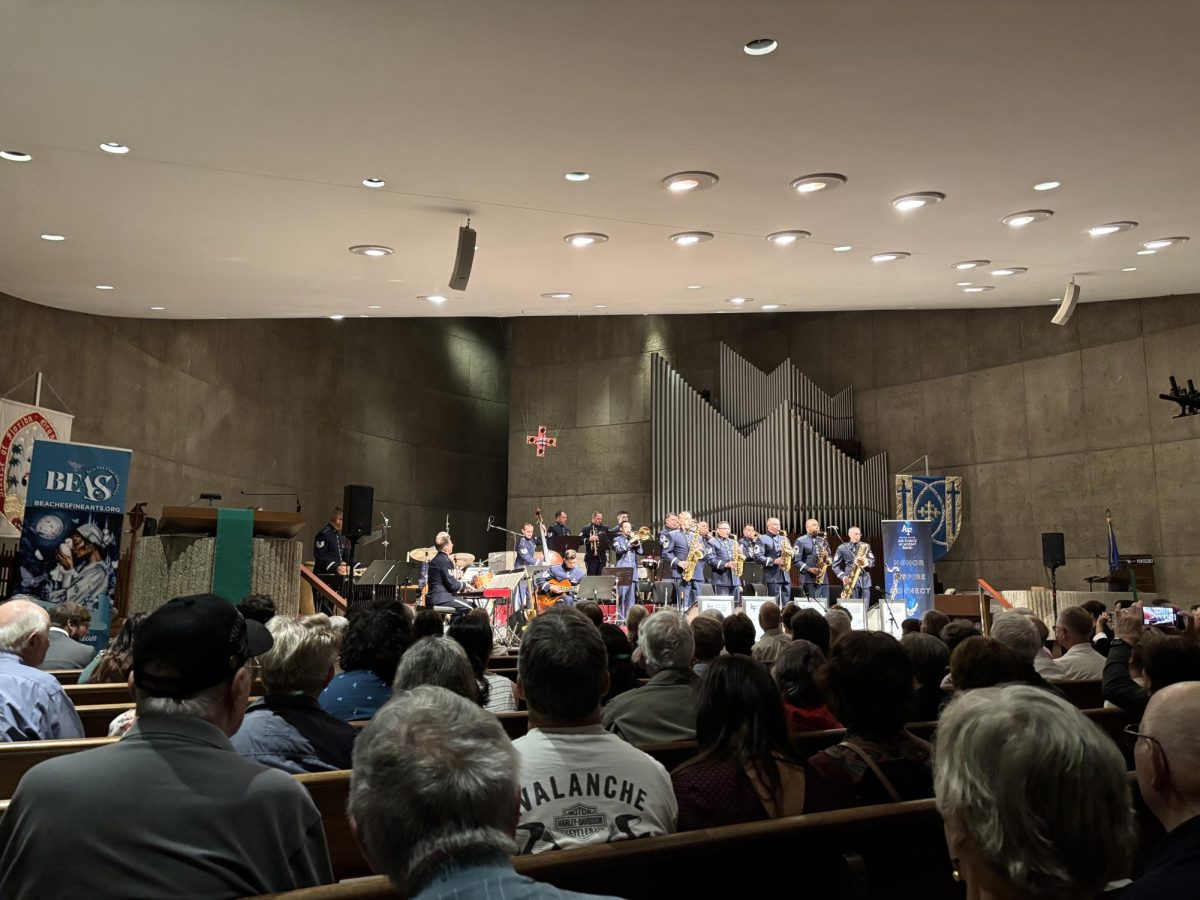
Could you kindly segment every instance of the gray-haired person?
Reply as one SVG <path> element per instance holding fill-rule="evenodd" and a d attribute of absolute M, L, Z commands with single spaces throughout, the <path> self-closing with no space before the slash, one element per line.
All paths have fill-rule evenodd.
<path fill-rule="evenodd" d="M 517 755 L 495 716 L 469 700 L 441 687 L 423 686 L 397 694 L 377 713 L 357 741 L 348 805 L 352 828 L 374 869 L 386 875 L 410 900 L 464 900 L 554 898 L 566 899 L 590 896 L 563 891 L 516 874 L 508 858 L 514 851 L 515 801 L 519 789 Z"/>
<path fill-rule="evenodd" d="M 429 636 L 421 639 L 406 651 L 399 664 L 393 686 L 393 691 L 398 692 L 426 685 L 443 687 L 473 701 L 478 700 L 478 689 L 470 662 L 463 647 L 455 640 L 444 637 Z"/>
<path fill-rule="evenodd" d="M 935 792 L 955 870 L 969 886 L 968 896 L 1005 900 L 1023 898 L 1070 900 L 1094 897 L 1110 880 L 1124 874 L 1127 852 L 1134 842 L 1134 820 L 1124 761 L 1115 744 L 1070 703 L 1045 690 L 1024 684 L 968 691 L 949 704 L 938 722 L 935 759 Z"/>
<path fill-rule="evenodd" d="M 83 738 L 84 730 L 71 700 L 54 676 L 38 669 L 44 660 L 50 646 L 50 617 L 44 609 L 31 600 L 14 598 L 0 605 L 0 741 L 17 741 Z"/>
<path fill-rule="evenodd" d="M 643 664 L 651 677 L 646 685 L 626 692 L 613 699 L 605 708 L 603 714 L 603 726 L 634 745 L 695 739 L 696 693 L 699 679 L 691 669 L 694 655 L 694 639 L 691 629 L 682 615 L 672 610 L 661 610 L 649 616 L 640 627 L 638 649 Z"/>

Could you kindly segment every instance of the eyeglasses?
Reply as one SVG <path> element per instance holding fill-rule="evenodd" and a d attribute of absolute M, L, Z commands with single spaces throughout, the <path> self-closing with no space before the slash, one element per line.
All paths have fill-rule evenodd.
<path fill-rule="evenodd" d="M 1136 743 L 1138 739 L 1145 739 L 1159 746 L 1161 751 L 1162 745 L 1158 739 L 1150 735 L 1140 732 L 1137 725 L 1131 724 L 1124 727 L 1123 732 L 1126 738 L 1127 744 L 1132 748 Z"/>

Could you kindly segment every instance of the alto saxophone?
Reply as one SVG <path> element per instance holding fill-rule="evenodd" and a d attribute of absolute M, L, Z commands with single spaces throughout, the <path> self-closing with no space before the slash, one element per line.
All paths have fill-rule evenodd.
<path fill-rule="evenodd" d="M 696 567 L 699 561 L 703 559 L 705 554 L 703 549 L 700 535 L 698 530 L 695 530 L 689 544 L 689 548 L 682 574 L 682 580 L 689 583 L 693 580 Z"/>
<path fill-rule="evenodd" d="M 864 541 L 860 545 L 856 553 L 854 561 L 854 571 L 848 583 L 844 586 L 840 596 L 840 600 L 845 600 L 850 599 L 864 569 L 866 564 L 867 557 L 870 551 L 870 545 Z"/>
<path fill-rule="evenodd" d="M 732 543 L 732 555 L 733 569 L 735 574 L 738 579 L 742 578 L 745 560 L 747 558 L 741 548 L 740 542 L 736 539 L 731 539 Z"/>
<path fill-rule="evenodd" d="M 780 555 L 782 559 L 782 568 L 784 572 L 790 574 L 791 568 L 793 563 L 794 549 L 790 539 L 786 532 L 781 532 L 783 542 Z"/>
<path fill-rule="evenodd" d="M 816 584 L 821 585 L 825 584 L 826 575 L 831 564 L 828 543 L 822 539 L 818 545 L 818 570 L 814 578 Z"/>

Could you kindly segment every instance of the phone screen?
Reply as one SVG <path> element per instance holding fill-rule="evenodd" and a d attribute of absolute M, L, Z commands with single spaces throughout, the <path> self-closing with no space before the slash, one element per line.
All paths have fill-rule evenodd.
<path fill-rule="evenodd" d="M 1175 626 L 1175 610 L 1170 607 L 1155 607 L 1149 606 L 1143 608 L 1143 620 L 1145 625 L 1150 626 Z"/>

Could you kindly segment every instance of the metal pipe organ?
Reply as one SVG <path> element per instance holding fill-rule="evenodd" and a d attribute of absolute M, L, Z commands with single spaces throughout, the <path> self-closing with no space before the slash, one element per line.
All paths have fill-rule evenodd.
<path fill-rule="evenodd" d="M 788 361 L 766 375 L 726 346 L 721 346 L 719 378 L 721 409 L 700 396 L 660 354 L 651 355 L 652 510 L 656 522 L 668 512 L 688 509 L 711 524 L 728 519 L 736 535 L 747 521 L 761 529 L 768 517 L 778 517 L 785 531 L 802 531 L 805 518 L 816 517 L 823 525 L 836 524 L 844 534 L 851 525 L 860 525 L 868 538 L 881 534 L 880 521 L 891 513 L 887 456 L 881 453 L 861 463 L 842 452 L 826 438 L 854 440 L 852 388 L 829 397 Z"/>

